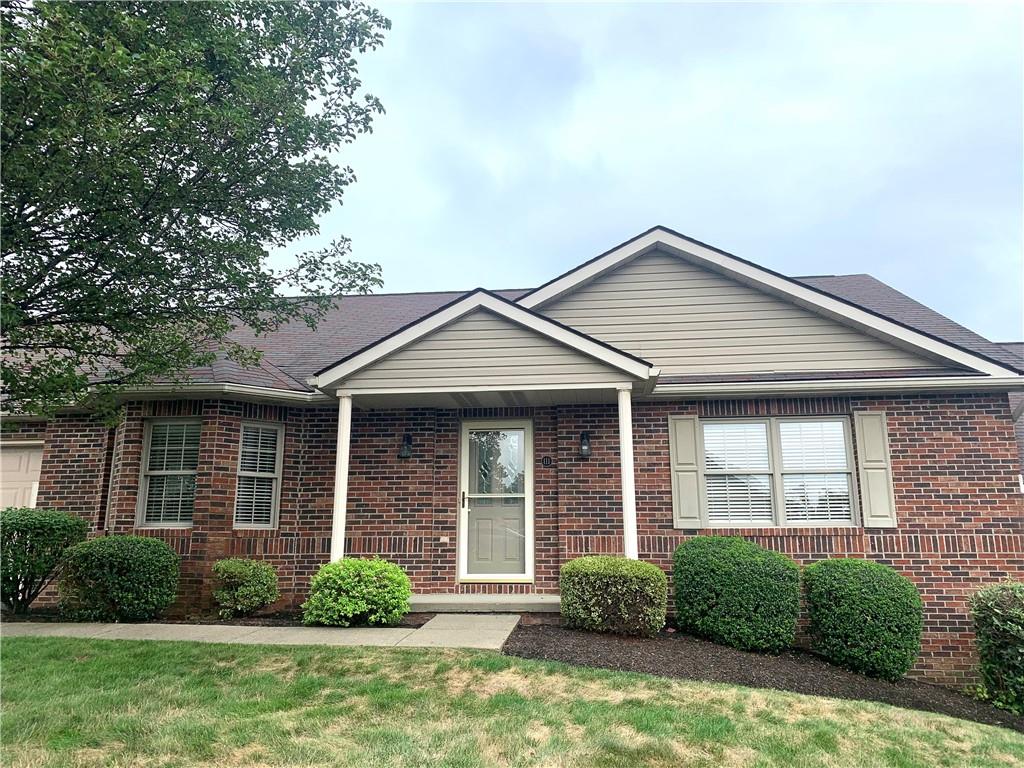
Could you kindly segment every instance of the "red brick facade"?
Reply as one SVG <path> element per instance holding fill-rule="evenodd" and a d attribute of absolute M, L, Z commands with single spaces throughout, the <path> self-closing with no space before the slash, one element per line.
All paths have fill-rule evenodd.
<path fill-rule="evenodd" d="M 622 527 L 616 407 L 611 404 L 524 409 L 356 411 L 353 421 L 346 551 L 358 555 L 378 554 L 402 564 L 420 592 L 557 592 L 558 569 L 565 560 L 587 553 L 622 553 Z M 93 520 L 97 527 L 114 533 L 141 532 L 165 539 L 183 555 L 180 612 L 206 610 L 210 599 L 209 567 L 220 557 L 243 556 L 269 559 L 279 569 L 284 607 L 303 601 L 310 576 L 329 556 L 337 414 L 335 409 L 274 407 L 223 401 L 132 402 L 115 433 L 83 417 L 62 417 L 45 426 L 23 425 L 46 439 L 38 504 L 68 509 Z M 1008 577 L 1024 578 L 1024 503 L 1018 486 L 1019 458 L 1006 395 L 919 396 L 634 403 L 634 440 L 640 556 L 667 568 L 677 543 L 698 532 L 673 528 L 666 417 L 671 414 L 714 416 L 849 414 L 861 409 L 887 411 L 899 529 L 830 528 L 730 530 L 807 563 L 828 556 L 867 557 L 892 565 L 918 583 L 927 606 L 924 645 L 917 672 L 942 683 L 961 684 L 974 678 L 966 598 L 978 586 Z M 460 584 L 456 577 L 456 522 L 460 420 L 464 418 L 532 418 L 534 426 L 535 542 L 535 584 Z M 192 416 L 203 420 L 193 528 L 137 531 L 135 520 L 145 417 Z M 279 526 L 275 531 L 234 530 L 231 526 L 241 420 L 279 421 L 286 425 Z M 593 452 L 587 460 L 578 457 L 579 432 L 590 432 Z M 412 459 L 396 458 L 401 438 L 407 432 L 413 436 Z"/>

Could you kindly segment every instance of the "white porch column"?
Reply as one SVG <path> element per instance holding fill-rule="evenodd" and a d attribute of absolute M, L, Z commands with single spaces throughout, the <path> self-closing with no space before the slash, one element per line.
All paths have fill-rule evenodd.
<path fill-rule="evenodd" d="M 336 458 L 330 558 L 332 562 L 345 556 L 345 540 L 350 443 L 352 408 L 352 396 L 348 394 L 339 394 L 339 415 Z"/>
<path fill-rule="evenodd" d="M 618 389 L 618 411 L 621 478 L 621 488 L 623 515 L 624 554 L 627 558 L 638 559 L 637 519 L 636 507 L 631 402 L 631 388 Z"/>

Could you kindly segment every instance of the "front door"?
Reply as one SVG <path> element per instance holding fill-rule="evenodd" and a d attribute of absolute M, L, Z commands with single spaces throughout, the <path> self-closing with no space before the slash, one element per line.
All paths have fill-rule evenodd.
<path fill-rule="evenodd" d="M 528 581 L 533 577 L 533 506 L 532 427 L 528 421 L 504 422 L 465 422 L 462 431 L 459 544 L 459 577 L 465 581 Z"/>

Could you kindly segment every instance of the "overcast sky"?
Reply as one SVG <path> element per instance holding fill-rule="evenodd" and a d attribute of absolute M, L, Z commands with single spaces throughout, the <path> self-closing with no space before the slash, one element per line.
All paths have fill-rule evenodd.
<path fill-rule="evenodd" d="M 386 292 L 533 287 L 658 223 L 789 275 L 870 273 L 996 341 L 1024 339 L 1022 220 L 1022 25 L 1020 6 L 919 4 L 897 6 L 724 4 L 636 5 L 379 5 L 394 24 L 383 48 L 363 59 L 361 75 L 388 112 L 342 156 L 360 178 L 337 209 L 323 219 L 321 237 L 301 244 L 309 248 L 343 234 L 353 238 L 356 258 L 383 265 Z"/>

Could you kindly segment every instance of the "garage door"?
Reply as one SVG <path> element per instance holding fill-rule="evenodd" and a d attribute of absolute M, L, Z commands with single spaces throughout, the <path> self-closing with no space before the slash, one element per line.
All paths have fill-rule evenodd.
<path fill-rule="evenodd" d="M 41 465 L 42 446 L 9 446 L 0 448 L 0 507 L 16 506 L 21 507 L 33 507 L 35 504 Z"/>

